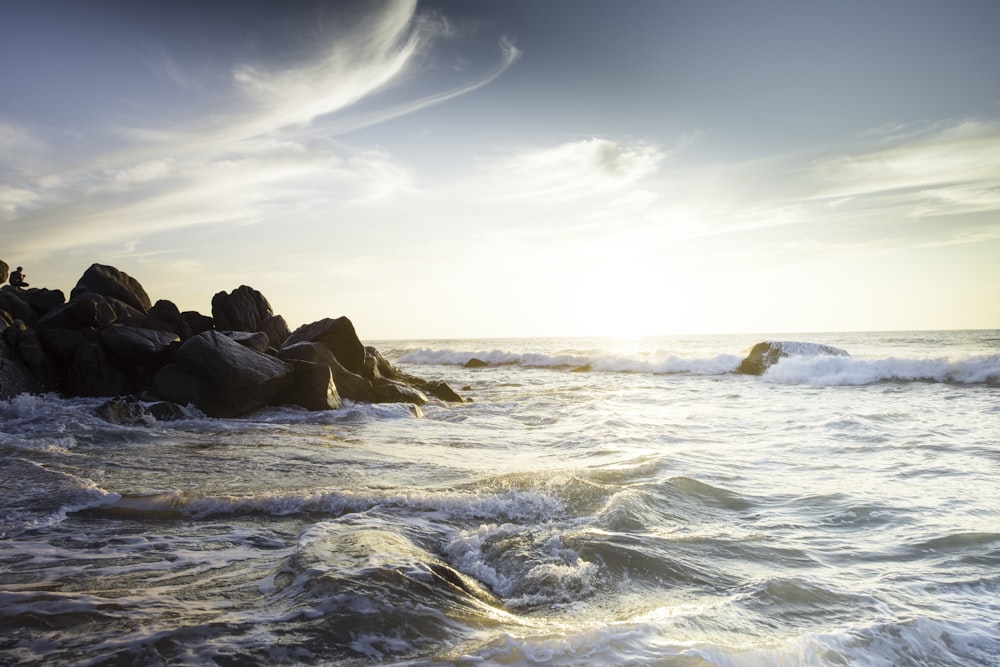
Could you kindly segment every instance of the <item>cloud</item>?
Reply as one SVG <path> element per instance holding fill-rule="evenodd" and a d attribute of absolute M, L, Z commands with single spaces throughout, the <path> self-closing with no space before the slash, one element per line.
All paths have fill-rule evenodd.
<path fill-rule="evenodd" d="M 871 197 L 893 193 L 906 193 L 912 216 L 955 214 L 979 211 L 1000 210 L 1000 199 L 996 196 L 1000 183 L 1000 124 L 977 120 L 968 120 L 959 123 L 885 138 L 874 147 L 817 161 L 812 170 L 814 177 L 821 187 L 816 197 Z"/>

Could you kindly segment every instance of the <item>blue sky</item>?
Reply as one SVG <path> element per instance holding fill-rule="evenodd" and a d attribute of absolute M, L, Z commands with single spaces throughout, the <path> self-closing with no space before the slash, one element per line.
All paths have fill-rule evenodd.
<path fill-rule="evenodd" d="M 141 280 L 151 297 L 208 313 L 212 294 L 247 283 L 263 292 L 293 327 L 325 316 L 349 315 L 363 339 L 556 335 L 605 335 L 1000 327 L 1000 4 L 990 1 L 775 2 L 663 1 L 303 2 L 37 2 L 0 3 L 0 259 L 25 267 L 30 283 L 69 290 L 91 262 L 112 264 Z"/>

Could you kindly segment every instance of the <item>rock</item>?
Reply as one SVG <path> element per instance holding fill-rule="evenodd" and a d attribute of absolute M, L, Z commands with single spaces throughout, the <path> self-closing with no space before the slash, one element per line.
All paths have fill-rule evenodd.
<path fill-rule="evenodd" d="M 0 284 L 7 283 L 9 276 L 9 266 L 5 261 L 0 260 Z"/>
<path fill-rule="evenodd" d="M 764 341 L 755 345 L 737 369 L 739 373 L 755 375 L 760 375 L 784 357 L 791 356 L 817 356 L 821 355 L 844 356 L 850 356 L 847 352 L 841 349 L 826 345 L 805 342 L 783 341 Z"/>
<path fill-rule="evenodd" d="M 383 403 L 410 403 L 420 407 L 428 402 L 427 397 L 418 389 L 397 381 L 385 379 L 381 379 L 373 385 L 374 395 L 374 402 Z"/>
<path fill-rule="evenodd" d="M 116 324 L 100 329 L 100 340 L 117 356 L 146 368 L 154 368 L 164 365 L 168 360 L 166 356 L 180 344 L 180 338 L 174 333 L 136 327 L 130 327 Z"/>
<path fill-rule="evenodd" d="M 125 425 L 151 425 L 157 421 L 139 400 L 131 397 L 129 398 L 114 398 L 107 401 L 96 408 L 96 414 L 103 419 L 113 423 Z"/>
<path fill-rule="evenodd" d="M 424 391 L 431 394 L 441 400 L 447 402 L 463 403 L 467 401 L 451 388 L 448 384 L 443 381 L 424 381 L 424 385 L 417 385 Z"/>
<path fill-rule="evenodd" d="M 151 425 L 156 422 L 182 418 L 186 416 L 182 408 L 174 403 L 162 401 L 147 404 L 142 402 L 134 396 L 116 397 L 107 401 L 97 408 L 96 412 L 98 416 L 110 422 L 126 425 Z"/>
<path fill-rule="evenodd" d="M 0 290 L 0 309 L 7 312 L 16 320 L 21 320 L 29 325 L 34 324 L 39 318 L 38 314 L 13 287 L 7 286 L 3 286 Z"/>
<path fill-rule="evenodd" d="M 113 267 L 94 263 L 84 274 L 78 282 L 71 295 L 71 299 L 79 292 L 92 292 L 122 301 L 145 314 L 151 309 L 151 302 L 147 294 L 139 282 L 127 274 Z"/>
<path fill-rule="evenodd" d="M 213 296 L 211 304 L 213 317 L 217 329 L 224 330 L 254 332 L 259 331 L 260 323 L 272 317 L 274 313 L 267 299 L 258 291 L 246 285 L 242 285 L 229 293 L 219 292 Z"/>
<path fill-rule="evenodd" d="M 114 308 L 104 296 L 93 292 L 75 292 L 70 301 L 47 312 L 37 323 L 38 328 L 58 328 L 101 327 L 106 326 L 116 321 L 117 316 Z"/>
<path fill-rule="evenodd" d="M 50 355 L 64 364 L 70 363 L 74 357 L 78 348 L 87 343 L 93 343 L 98 341 L 98 330 L 93 327 L 69 328 L 45 327 L 39 327 L 35 329 Z"/>
<path fill-rule="evenodd" d="M 294 370 L 293 380 L 286 391 L 279 397 L 279 402 L 283 404 L 297 405 L 312 411 L 332 410 L 341 408 L 343 403 L 336 387 L 330 367 L 324 364 L 295 359 L 289 360 Z"/>
<path fill-rule="evenodd" d="M 270 342 L 268 337 L 265 333 L 261 332 L 231 331 L 223 331 L 222 333 L 229 338 L 242 345 L 258 352 L 265 353 L 270 349 Z"/>
<path fill-rule="evenodd" d="M 191 337 L 194 333 L 177 306 L 172 301 L 160 299 L 156 302 L 148 312 L 141 325 L 144 328 L 173 333 L 177 335 L 182 341 Z"/>
<path fill-rule="evenodd" d="M 275 315 L 262 321 L 258 325 L 258 331 L 265 333 L 270 341 L 270 346 L 278 350 L 291 334 L 287 323 L 281 315 Z"/>
<path fill-rule="evenodd" d="M 382 377 L 389 379 L 395 379 L 400 375 L 400 370 L 394 366 L 373 346 L 365 346 L 367 359 L 373 360 L 377 374 Z"/>
<path fill-rule="evenodd" d="M 180 314 L 190 329 L 192 336 L 214 329 L 214 320 L 210 317 L 194 311 L 185 311 Z"/>
<path fill-rule="evenodd" d="M 278 357 L 286 361 L 301 360 L 324 365 L 330 368 L 339 395 L 343 398 L 354 401 L 369 402 L 375 402 L 375 397 L 372 382 L 368 379 L 349 371 L 341 364 L 327 347 L 319 343 L 310 341 L 305 341 L 288 345 L 278 351 Z"/>
<path fill-rule="evenodd" d="M 489 366 L 488 363 L 477 358 L 471 358 L 462 366 L 465 368 L 480 368 Z"/>
<path fill-rule="evenodd" d="M 69 369 L 66 382 L 68 393 L 77 396 L 112 396 L 132 393 L 135 388 L 127 375 L 111 363 L 106 353 L 99 344 L 89 343 L 78 348 Z"/>
<path fill-rule="evenodd" d="M 242 415 L 265 406 L 286 389 L 292 379 L 293 369 L 291 365 L 280 360 L 245 347 L 216 331 L 207 331 L 184 342 L 174 355 L 175 362 L 160 369 L 154 379 L 154 393 L 164 399 L 183 404 L 192 402 L 209 417 L 232 417 Z"/>
<path fill-rule="evenodd" d="M 7 358 L 0 358 L 0 400 L 9 400 L 20 394 L 37 392 L 41 389 L 34 377 L 23 364 L 15 360 Z"/>
<path fill-rule="evenodd" d="M 52 290 L 45 288 L 30 288 L 27 293 L 27 303 L 41 316 L 58 306 L 62 305 L 66 301 L 65 296 L 61 290 Z"/>
<path fill-rule="evenodd" d="M 125 325 L 135 327 L 141 327 L 147 315 L 143 312 L 120 300 L 113 297 L 104 297 L 115 313 L 115 322 Z"/>
<path fill-rule="evenodd" d="M 329 349 L 344 368 L 357 375 L 363 375 L 365 371 L 365 363 L 366 353 L 364 345 L 359 340 L 352 323 L 346 316 L 335 319 L 328 318 L 299 327 L 293 332 L 284 343 L 285 347 L 302 342 L 317 342 Z"/>

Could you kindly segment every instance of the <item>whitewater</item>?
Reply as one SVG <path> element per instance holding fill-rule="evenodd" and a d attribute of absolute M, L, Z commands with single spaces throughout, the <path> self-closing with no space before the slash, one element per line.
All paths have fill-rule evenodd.
<path fill-rule="evenodd" d="M 640 338 L 368 341 L 407 373 L 446 381 L 471 403 L 351 404 L 326 413 L 274 407 L 237 419 L 208 419 L 190 407 L 181 419 L 127 427 L 103 421 L 94 412 L 102 400 L 23 395 L 0 404 L 0 665 L 468 665 L 861 666 L 1000 665 L 1000 330 Z M 735 373 L 750 346 L 767 339 L 805 341 L 844 349 L 851 355 L 791 354 L 758 376 Z"/>

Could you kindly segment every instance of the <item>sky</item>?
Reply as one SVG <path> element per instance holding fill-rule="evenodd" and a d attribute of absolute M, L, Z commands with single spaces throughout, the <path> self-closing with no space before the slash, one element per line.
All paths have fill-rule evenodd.
<path fill-rule="evenodd" d="M 246 284 L 260 291 L 293 328 L 322 318 L 348 315 L 363 340 L 500 337 L 1000 328 L 1000 4 L 992 0 L 923 1 L 505 0 L 211 2 L 0 0 L 0 260 L 24 268 L 29 284 L 69 291 L 91 263 L 111 264 L 139 280 L 151 297 L 209 314 L 212 295 Z"/>

